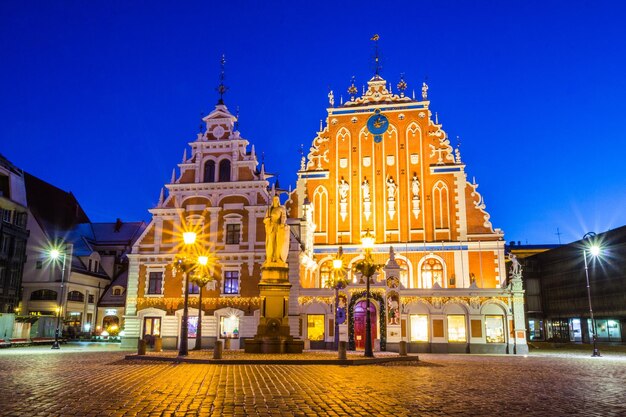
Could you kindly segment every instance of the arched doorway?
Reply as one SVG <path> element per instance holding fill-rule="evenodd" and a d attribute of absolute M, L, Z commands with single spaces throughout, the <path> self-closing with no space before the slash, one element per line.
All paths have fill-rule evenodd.
<path fill-rule="evenodd" d="M 366 318 L 366 300 L 361 300 L 354 307 L 354 334 L 355 348 L 358 350 L 365 350 Z M 372 349 L 373 347 L 373 342 L 377 337 L 377 314 L 375 306 L 370 299 L 370 313 L 371 329 Z"/>
<path fill-rule="evenodd" d="M 102 329 L 107 331 L 107 332 L 111 333 L 112 329 L 114 331 L 118 329 L 119 329 L 119 318 L 116 316 L 110 315 L 103 317 L 103 324 Z"/>

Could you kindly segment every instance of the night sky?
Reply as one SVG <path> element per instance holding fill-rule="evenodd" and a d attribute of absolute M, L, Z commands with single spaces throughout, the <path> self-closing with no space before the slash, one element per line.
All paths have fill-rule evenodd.
<path fill-rule="evenodd" d="M 226 104 L 234 114 L 239 106 L 241 134 L 264 153 L 267 171 L 278 173 L 282 187 L 295 183 L 300 144 L 308 148 L 326 114 L 328 87 L 334 90 L 337 104 L 354 75 L 360 87 L 373 75 L 371 35 L 379 33 L 383 77 L 396 86 L 401 73 L 419 97 L 421 82 L 427 77 L 432 112 L 436 111 L 454 146 L 458 135 L 469 178 L 475 176 L 494 225 L 505 230 L 505 239 L 533 243 L 558 243 L 557 227 L 563 243 L 579 239 L 588 231 L 600 232 L 626 224 L 626 116 L 626 6 L 621 1 L 518 1 L 460 2 L 436 1 L 382 2 L 251 2 L 27 1 L 0 1 L 0 152 L 19 167 L 77 196 L 92 221 L 150 220 L 147 210 L 156 204 L 162 187 L 181 158 L 187 142 L 195 140 L 201 113 L 208 114 L 216 105 L 220 54 L 226 54 Z"/>

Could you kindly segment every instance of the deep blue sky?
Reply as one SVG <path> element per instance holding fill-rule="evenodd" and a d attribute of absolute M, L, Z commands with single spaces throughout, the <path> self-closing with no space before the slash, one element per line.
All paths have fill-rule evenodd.
<path fill-rule="evenodd" d="M 0 152 L 18 166 L 75 195 L 93 221 L 146 220 L 174 166 L 180 162 L 185 144 L 195 139 L 201 112 L 208 113 L 216 104 L 220 54 L 226 53 L 228 92 L 224 100 L 233 113 L 240 107 L 240 130 L 265 156 L 267 170 L 280 173 L 281 185 L 294 184 L 301 142 L 308 148 L 326 112 L 328 87 L 344 97 L 352 75 L 360 86 L 372 76 L 372 33 L 381 34 L 382 75 L 395 86 L 402 71 L 412 90 L 428 76 L 430 104 L 454 144 L 458 134 L 469 177 L 476 176 L 494 226 L 504 229 L 506 239 L 532 243 L 557 243 L 556 228 L 561 229 L 563 243 L 578 239 L 587 231 L 599 232 L 626 224 L 626 108 L 626 8 L 621 1 L 535 1 L 281 2 L 186 2 L 110 1 L 0 1 Z"/>

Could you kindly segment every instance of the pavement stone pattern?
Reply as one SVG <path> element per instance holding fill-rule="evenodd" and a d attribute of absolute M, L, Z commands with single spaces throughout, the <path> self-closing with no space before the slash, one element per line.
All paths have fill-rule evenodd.
<path fill-rule="evenodd" d="M 42 348 L 6 349 L 0 351 L 0 416 L 318 416 L 626 416 L 624 397 L 626 390 L 626 356 L 618 355 L 590 358 L 586 353 L 518 356 L 448 355 L 420 354 L 420 362 L 350 367 L 328 365 L 218 365 L 178 364 L 123 360 L 127 352 L 107 348 L 104 352 L 63 346 L 59 352 Z"/>

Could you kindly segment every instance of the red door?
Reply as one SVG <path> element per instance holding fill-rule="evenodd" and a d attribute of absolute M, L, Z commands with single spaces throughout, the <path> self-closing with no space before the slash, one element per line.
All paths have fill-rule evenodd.
<path fill-rule="evenodd" d="M 357 350 L 365 350 L 366 309 L 366 301 L 359 301 L 354 308 L 354 328 L 355 346 Z M 371 335 L 372 341 L 372 349 L 373 347 L 373 342 L 377 337 L 376 310 L 373 304 L 370 302 Z"/>

